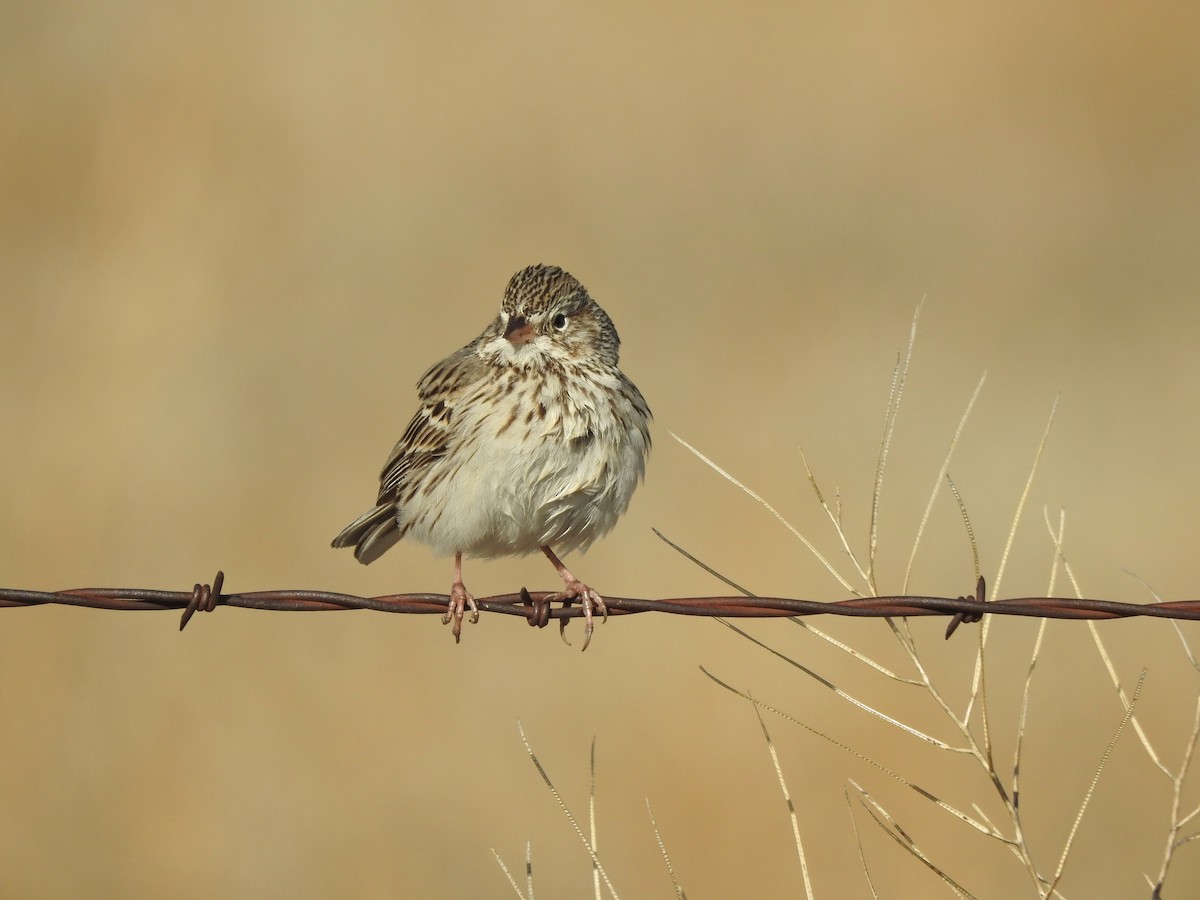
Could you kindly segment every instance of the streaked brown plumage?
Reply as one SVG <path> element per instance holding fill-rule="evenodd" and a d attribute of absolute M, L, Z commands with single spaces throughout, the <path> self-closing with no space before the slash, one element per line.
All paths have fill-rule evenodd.
<path fill-rule="evenodd" d="M 448 616 L 458 640 L 465 607 L 476 608 L 461 579 L 461 556 L 521 555 L 541 549 L 565 581 L 559 599 L 579 598 L 585 609 L 585 649 L 592 630 L 592 609 L 606 613 L 602 598 L 568 571 L 555 553 L 585 548 L 613 527 L 643 475 L 645 458 L 650 446 L 648 406 L 635 385 L 618 368 L 619 337 L 610 319 L 576 279 L 558 267 L 535 265 L 519 271 L 508 283 L 499 315 L 475 340 L 429 369 L 417 385 L 421 405 L 383 467 L 376 505 L 344 529 L 333 541 L 333 547 L 354 546 L 356 559 L 369 564 L 404 536 L 413 537 L 456 557 Z"/>

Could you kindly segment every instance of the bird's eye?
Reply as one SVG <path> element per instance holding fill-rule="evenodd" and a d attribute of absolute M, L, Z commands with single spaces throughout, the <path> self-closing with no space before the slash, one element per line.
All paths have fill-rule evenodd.
<path fill-rule="evenodd" d="M 556 330 L 561 331 L 566 329 L 568 321 L 568 317 L 561 312 L 553 317 L 551 324 Z"/>

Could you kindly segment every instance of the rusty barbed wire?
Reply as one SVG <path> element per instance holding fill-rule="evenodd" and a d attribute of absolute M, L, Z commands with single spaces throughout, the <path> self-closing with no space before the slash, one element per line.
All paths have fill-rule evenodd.
<path fill-rule="evenodd" d="M 973 594 L 956 597 L 909 595 L 863 597 L 834 601 L 820 601 L 778 597 L 732 596 L 687 597 L 660 599 L 605 597 L 609 617 L 651 612 L 681 615 L 740 618 L 827 615 L 861 617 L 952 616 L 947 637 L 963 622 L 978 622 L 984 614 L 1063 619 L 1108 619 L 1138 617 L 1200 620 L 1200 599 L 1142 604 L 1106 600 L 1053 597 L 1025 597 L 987 600 L 985 578 L 979 577 Z M 134 588 L 80 588 L 50 592 L 0 588 L 0 608 L 63 605 L 124 611 L 181 610 L 180 631 L 196 612 L 211 612 L 220 606 L 287 612 L 364 609 L 391 613 L 444 615 L 449 595 L 429 593 L 410 593 L 369 597 L 315 590 L 276 590 L 224 593 L 224 572 L 218 572 L 211 584 L 196 583 L 190 592 Z M 564 621 L 583 616 L 583 610 L 556 592 L 530 592 L 523 588 L 519 592 L 476 599 L 479 611 L 524 617 L 531 626 L 544 627 L 552 620 Z"/>

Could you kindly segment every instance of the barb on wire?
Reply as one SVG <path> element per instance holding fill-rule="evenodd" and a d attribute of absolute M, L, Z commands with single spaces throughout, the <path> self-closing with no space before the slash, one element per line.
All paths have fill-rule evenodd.
<path fill-rule="evenodd" d="M 605 597 L 610 616 L 655 612 L 681 615 L 738 618 L 825 615 L 863 617 L 951 616 L 953 624 L 979 621 L 985 614 L 1064 619 L 1107 619 L 1143 616 L 1183 620 L 1200 620 L 1200 599 L 1140 604 L 1096 599 L 1033 597 L 987 600 L 985 580 L 980 576 L 973 594 L 957 597 L 910 595 L 881 596 L 832 601 L 769 597 L 721 596 L 656 599 Z M 274 611 L 325 611 L 358 609 L 411 614 L 444 614 L 449 598 L 445 594 L 413 593 L 369 597 L 315 590 L 277 590 L 223 593 L 224 573 L 219 571 L 211 584 L 196 584 L 190 592 L 135 588 L 81 588 L 50 592 L 0 588 L 0 609 L 55 604 L 114 610 L 182 610 L 181 631 L 197 611 L 210 612 L 221 606 Z M 533 592 L 523 588 L 519 592 L 476 599 L 481 611 L 524 617 L 531 626 L 544 627 L 551 621 L 584 616 L 583 608 L 568 603 L 555 608 L 551 602 L 561 596 L 560 592 Z"/>

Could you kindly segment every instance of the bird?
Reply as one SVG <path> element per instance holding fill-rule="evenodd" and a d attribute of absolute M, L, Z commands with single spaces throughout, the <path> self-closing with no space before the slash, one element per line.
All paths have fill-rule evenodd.
<path fill-rule="evenodd" d="M 564 588 L 551 601 L 580 601 L 584 612 L 583 651 L 591 640 L 594 612 L 608 620 L 603 597 L 568 570 L 559 555 L 585 549 L 612 529 L 644 477 L 652 414 L 640 391 L 618 366 L 620 339 L 612 320 L 576 278 L 558 266 L 540 264 L 523 267 L 508 282 L 497 317 L 474 340 L 429 368 L 416 385 L 420 406 L 382 467 L 376 504 L 344 528 L 331 543 L 334 548 L 353 547 L 357 561 L 368 565 L 405 536 L 425 543 L 441 554 L 454 555 L 454 574 L 443 624 L 453 623 L 452 634 L 458 643 L 466 609 L 477 623 L 479 608 L 461 578 L 463 557 L 523 556 L 540 550 L 560 575 Z"/>

